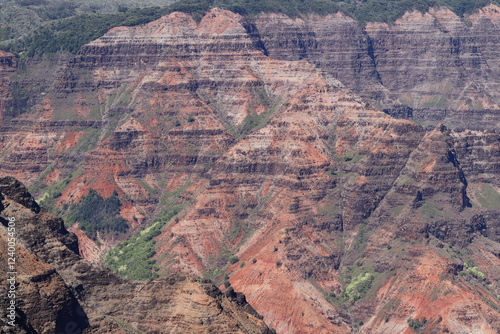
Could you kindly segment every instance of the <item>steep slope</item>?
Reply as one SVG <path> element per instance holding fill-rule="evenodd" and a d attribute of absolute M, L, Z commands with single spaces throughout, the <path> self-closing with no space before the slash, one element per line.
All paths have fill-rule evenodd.
<path fill-rule="evenodd" d="M 495 131 L 497 112 L 496 93 L 485 88 L 481 99 L 493 109 L 480 114 L 455 104 L 445 118 L 431 116 L 426 127 L 375 110 L 332 76 L 331 72 L 352 89 L 374 97 L 380 104 L 398 102 L 404 92 L 416 89 L 417 77 L 423 77 L 428 88 L 444 80 L 489 80 L 495 88 L 494 58 L 498 46 L 493 37 L 496 7 L 489 7 L 473 17 L 484 28 L 476 30 L 485 56 L 479 56 L 485 76 L 448 62 L 450 77 L 434 72 L 437 62 L 412 69 L 412 75 L 400 76 L 396 68 L 406 66 L 407 55 L 392 57 L 394 50 L 429 37 L 431 45 L 442 45 L 453 34 L 474 34 L 448 11 L 437 10 L 427 14 L 409 13 L 393 25 L 368 25 L 365 32 L 356 22 L 340 14 L 323 18 L 293 19 L 269 13 L 252 20 L 224 10 L 213 9 L 198 23 L 186 14 L 176 12 L 141 27 L 117 28 L 86 46 L 57 72 L 54 86 L 32 110 L 12 120 L 3 133 L 2 172 L 13 174 L 29 182 L 46 203 L 66 214 L 94 187 L 104 198 L 116 191 L 122 201 L 121 212 L 135 231 L 154 221 L 166 226 L 156 240 L 156 262 L 160 276 L 179 271 L 204 275 L 226 286 L 228 295 L 241 290 L 267 323 L 281 333 L 344 333 L 352 331 L 404 333 L 416 328 L 430 332 L 498 331 L 499 293 L 499 163 L 500 137 Z M 101 244 L 107 247 L 127 236 L 101 233 Z M 450 31 L 424 35 L 419 22 L 434 30 L 438 21 Z M 439 59 L 448 57 L 442 46 L 428 54 Z M 461 124 L 432 126 L 438 119 L 450 124 L 455 118 L 462 118 Z M 477 99 L 479 90 L 472 88 L 461 96 Z M 91 302 L 100 309 L 99 298 L 109 298 L 104 291 Z M 93 243 L 86 254 L 100 256 Z M 417 94 L 436 94 L 434 88 Z M 446 92 L 456 102 L 456 91 Z M 466 50 L 455 57 L 469 58 Z M 386 42 L 388 51 L 376 48 Z M 438 109 L 420 109 L 430 114 Z M 125 317 L 125 308 L 116 313 Z M 401 84 L 391 83 L 391 75 Z M 330 30 L 341 31 L 340 38 Z"/>
<path fill-rule="evenodd" d="M 16 66 L 16 62 L 15 57 L 11 54 L 6 52 L 0 51 L 0 113 L 0 120 L 3 121 L 5 117 L 5 113 L 11 108 L 13 100 L 11 83 L 10 76 L 14 73 Z"/>
<path fill-rule="evenodd" d="M 202 331 L 220 333 L 271 333 L 256 313 L 246 302 L 244 296 L 234 294 L 225 296 L 211 284 L 186 276 L 173 276 L 146 282 L 124 281 L 100 266 L 94 266 L 79 257 L 75 251 L 78 247 L 75 236 L 64 229 L 62 220 L 40 209 L 22 184 L 10 177 L 0 179 L 0 190 L 2 197 L 2 225 L 0 235 L 2 242 L 1 256 L 2 278 L 6 282 L 7 264 L 7 257 L 11 257 L 7 251 L 8 222 L 15 219 L 16 247 L 15 253 L 16 263 L 16 326 L 10 326 L 4 312 L 0 319 L 3 333 L 51 333 L 70 330 L 80 333 L 127 333 L 131 331 L 181 333 Z M 11 300 L 2 297 L 2 308 L 6 309 Z M 2 293 L 7 296 L 5 284 L 2 284 Z"/>
<path fill-rule="evenodd" d="M 499 98 L 498 93 L 499 77 L 497 56 L 499 51 L 498 35 L 500 8 L 494 5 L 490 5 L 463 20 L 448 9 L 431 9 L 425 14 L 415 11 L 407 13 L 393 24 L 379 23 L 368 23 L 364 29 L 354 20 L 340 13 L 323 17 L 313 16 L 292 20 L 284 15 L 264 14 L 254 20 L 255 34 L 269 55 L 276 58 L 289 60 L 306 59 L 334 76 L 357 93 L 370 100 L 375 105 L 398 117 L 410 118 L 434 126 L 440 121 L 453 128 L 495 129 L 498 125 Z"/>

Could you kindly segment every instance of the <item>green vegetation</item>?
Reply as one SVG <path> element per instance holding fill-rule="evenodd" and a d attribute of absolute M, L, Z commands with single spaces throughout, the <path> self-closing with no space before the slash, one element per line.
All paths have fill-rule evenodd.
<path fill-rule="evenodd" d="M 391 211 L 394 216 L 399 216 L 405 207 L 403 204 L 402 206 L 398 206 L 393 208 L 392 209 Z"/>
<path fill-rule="evenodd" d="M 359 261 L 357 264 L 344 267 L 341 271 L 341 278 L 344 288 L 342 293 L 338 294 L 328 291 L 320 290 L 331 304 L 348 309 L 357 301 L 363 299 L 365 300 L 375 298 L 377 293 L 381 286 L 387 282 L 390 277 L 394 274 L 394 270 L 387 270 L 383 272 L 376 272 L 373 267 L 373 263 L 369 262 L 360 264 Z"/>
<path fill-rule="evenodd" d="M 471 186 L 471 188 L 475 195 L 475 197 L 481 206 L 485 208 L 498 208 L 500 205 L 500 194 L 494 187 L 489 184 L 485 183 L 478 183 L 480 184 L 475 184 Z"/>
<path fill-rule="evenodd" d="M 422 205 L 418 210 L 419 214 L 427 221 L 431 221 L 431 220 L 443 218 L 447 217 L 451 215 L 448 211 L 441 208 L 438 203 L 427 201 L 422 204 Z"/>
<path fill-rule="evenodd" d="M 162 228 L 166 222 L 158 222 L 154 223 L 134 237 L 127 241 L 119 245 L 107 253 L 105 257 L 104 262 L 107 266 L 116 272 L 121 276 L 128 279 L 143 280 L 158 277 L 158 274 L 153 271 L 156 261 L 152 258 L 156 253 L 154 248 L 155 242 L 154 238 L 160 234 Z"/>
<path fill-rule="evenodd" d="M 336 204 L 332 202 L 330 203 L 328 203 L 321 207 L 318 207 L 319 214 L 320 213 L 326 215 L 340 214 L 340 207 Z"/>
<path fill-rule="evenodd" d="M 434 96 L 428 100 L 423 102 L 420 106 L 422 108 L 437 108 L 446 106 L 448 102 L 445 94 L 439 94 Z"/>
<path fill-rule="evenodd" d="M 134 26 L 149 22 L 174 11 L 179 11 L 190 13 L 198 21 L 212 7 L 227 9 L 246 16 L 253 16 L 263 12 L 280 12 L 295 17 L 309 13 L 326 14 L 342 11 L 363 23 L 370 21 L 392 22 L 399 17 L 406 11 L 414 9 L 424 12 L 432 6 L 446 6 L 459 15 L 464 15 L 484 6 L 491 2 L 500 4 L 499 0 L 400 0 L 396 1 L 380 0 L 367 0 L 361 1 L 349 0 L 224 0 L 181 0 L 169 6 L 162 7 L 134 8 L 130 9 L 125 6 L 121 5 L 114 14 L 96 14 L 88 13 L 75 15 L 75 6 L 68 2 L 62 2 L 54 9 L 46 12 L 51 23 L 40 28 L 36 25 L 31 28 L 32 34 L 5 46 L 9 51 L 30 56 L 48 54 L 63 51 L 74 53 L 78 52 L 83 45 L 101 36 L 110 29 L 117 26 Z M 12 37 L 12 27 L 2 25 L 0 33 L 0 40 Z"/>
<path fill-rule="evenodd" d="M 28 57 L 64 51 L 72 53 L 76 53 L 85 44 L 102 36 L 110 29 L 117 26 L 133 26 L 143 24 L 159 18 L 165 14 L 165 9 L 158 7 L 150 7 L 152 8 L 135 9 L 122 13 L 105 15 L 87 14 L 75 16 L 67 19 L 61 20 L 40 29 L 32 35 L 13 44 L 9 47 L 9 51 L 21 53 L 25 52 Z"/>
<path fill-rule="evenodd" d="M 425 317 L 421 319 L 417 319 L 409 318 L 407 322 L 408 322 L 409 327 L 413 329 L 413 330 L 417 330 L 421 328 L 426 325 L 427 321 L 427 320 Z"/>
<path fill-rule="evenodd" d="M 356 236 L 355 237 L 354 243 L 353 252 L 358 253 L 359 253 L 365 249 L 368 243 L 369 237 L 370 239 L 371 231 L 367 228 L 366 224 L 362 223 L 364 224 L 359 224 L 359 230 Z"/>
<path fill-rule="evenodd" d="M 138 234 L 132 237 L 128 240 L 118 245 L 107 253 L 104 259 L 104 263 L 122 277 L 137 280 L 144 280 L 159 277 L 157 272 L 161 269 L 156 266 L 156 260 L 152 258 L 156 254 L 154 238 L 160 234 L 164 226 L 176 215 L 182 210 L 183 205 L 175 204 L 179 196 L 190 184 L 189 180 L 184 186 L 172 192 L 166 193 L 161 199 L 159 205 L 163 209 L 157 213 L 153 221 L 156 221 Z M 175 256 L 172 254 L 166 253 L 162 255 L 161 260 L 169 259 L 170 262 Z M 141 182 L 143 186 L 147 185 L 148 191 L 155 193 L 157 192 L 144 182 Z M 180 242 L 181 238 L 180 239 L 176 242 Z"/>
<path fill-rule="evenodd" d="M 14 39 L 26 33 L 37 29 L 47 23 L 81 14 L 90 13 L 107 13 L 126 12 L 128 8 L 139 7 L 164 6 L 176 1 L 174 0 L 2 0 L 0 3 L 0 26 L 10 32 L 5 39 Z"/>
<path fill-rule="evenodd" d="M 265 112 L 258 114 L 254 111 L 250 111 L 250 112 L 239 127 L 228 129 L 233 133 L 237 139 L 241 139 L 253 131 L 257 130 L 265 126 L 265 125 L 276 111 L 278 106 L 281 102 L 281 97 L 277 97 L 271 105 L 271 97 L 268 96 L 263 87 L 255 90 L 254 94 L 261 103 L 268 108 Z"/>
<path fill-rule="evenodd" d="M 355 301 L 361 299 L 368 291 L 370 289 L 374 279 L 373 275 L 369 273 L 365 273 L 357 276 L 349 283 L 345 290 L 345 293 L 349 301 Z"/>
<path fill-rule="evenodd" d="M 223 283 L 223 277 L 230 265 L 240 262 L 239 256 L 233 254 L 237 251 L 237 246 L 242 243 L 243 243 L 246 238 L 254 232 L 247 224 L 244 224 L 239 221 L 234 221 L 231 225 L 230 230 L 225 233 L 223 240 L 220 244 L 221 251 L 218 255 L 214 255 L 208 259 L 208 265 L 205 272 L 204 277 L 214 281 L 217 285 Z M 241 261 L 239 266 L 240 268 L 244 266 L 245 262 Z M 237 245 L 234 245 L 236 241 L 239 241 Z"/>
<path fill-rule="evenodd" d="M 254 112 L 250 114 L 244 119 L 243 123 L 238 130 L 239 136 L 239 137 L 243 137 L 248 134 L 254 129 L 262 127 L 265 123 L 266 119 L 262 116 L 264 115 L 259 115 Z"/>
<path fill-rule="evenodd" d="M 57 215 L 63 214 L 62 212 L 56 209 L 54 205 L 57 200 L 62 194 L 65 188 L 70 184 L 72 180 L 82 175 L 82 170 L 76 170 L 66 177 L 60 181 L 53 184 L 48 187 L 42 195 L 37 201 L 39 205 L 45 208 L 49 211 Z M 37 181 L 33 184 L 32 188 L 32 192 L 36 193 L 47 186 L 45 184 L 42 180 L 55 168 L 55 164 L 50 164 L 47 168 L 40 176 Z"/>
<path fill-rule="evenodd" d="M 73 204 L 69 209 L 67 220 L 70 223 L 78 222 L 81 229 L 90 237 L 96 241 L 97 232 L 106 233 L 113 233 L 117 234 L 126 232 L 128 229 L 128 225 L 124 219 L 119 216 L 121 205 L 120 201 L 116 192 L 115 192 L 109 197 L 105 199 L 93 189 L 90 189 L 87 195 L 77 204 Z"/>
<path fill-rule="evenodd" d="M 75 153 L 84 154 L 84 153 L 89 151 L 94 148 L 97 144 L 99 140 L 100 132 L 101 134 L 101 129 L 97 128 L 89 128 L 84 130 L 84 137 L 80 138 L 76 145 L 74 149 Z"/>
<path fill-rule="evenodd" d="M 346 154 L 346 155 L 339 157 L 336 160 L 339 162 L 344 162 L 355 163 L 359 161 L 364 157 L 363 155 L 355 154 Z"/>
<path fill-rule="evenodd" d="M 233 251 L 224 247 L 221 252 L 217 256 L 215 254 L 208 259 L 208 263 L 209 263 L 203 276 L 206 278 L 211 280 L 216 283 L 216 285 L 223 283 L 226 271 L 230 265 L 239 262 L 239 257 L 232 255 Z"/>
<path fill-rule="evenodd" d="M 209 258 L 204 277 L 212 280 L 218 285 L 224 283 L 224 275 L 230 266 L 239 262 L 240 269 L 247 264 L 243 261 L 240 261 L 239 257 L 235 255 L 238 251 L 238 247 L 245 242 L 245 240 L 253 234 L 254 230 L 248 222 L 248 221 L 253 219 L 253 214 L 258 214 L 259 211 L 258 206 L 252 209 L 246 208 L 250 214 L 245 220 L 236 220 L 232 221 L 229 228 L 224 234 L 223 238 L 219 244 L 220 253 L 214 254 Z M 249 200 L 245 198 L 242 198 L 234 203 L 235 205 L 233 209 L 236 212 L 241 212 L 245 206 L 249 206 Z"/>
<path fill-rule="evenodd" d="M 471 264 L 465 263 L 464 264 L 464 268 L 462 272 L 461 273 L 469 274 L 477 279 L 482 281 L 486 280 L 486 278 L 485 274 L 480 271 L 478 267 L 470 265 Z"/>
<path fill-rule="evenodd" d="M 279 12 L 294 17 L 309 13 L 326 14 L 342 11 L 354 17 L 362 22 L 374 21 L 387 22 L 392 22 L 403 14 L 407 10 L 415 9 L 423 12 L 427 11 L 429 7 L 444 6 L 448 7 L 459 15 L 464 15 L 484 6 L 492 2 L 498 4 L 498 0 L 401 0 L 394 1 L 384 0 L 365 0 L 361 1 L 355 0 L 182 0 L 173 5 L 179 8 L 185 8 L 191 12 L 201 12 L 207 4 L 211 7 L 217 7 L 227 9 L 240 14 L 250 16 L 263 12 Z"/>

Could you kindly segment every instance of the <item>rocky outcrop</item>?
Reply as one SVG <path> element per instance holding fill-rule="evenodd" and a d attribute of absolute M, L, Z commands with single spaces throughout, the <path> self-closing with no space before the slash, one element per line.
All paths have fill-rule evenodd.
<path fill-rule="evenodd" d="M 10 271 L 8 257 L 12 257 L 7 249 L 9 235 L 7 222 L 15 220 L 16 244 L 15 248 L 16 294 L 15 326 L 11 326 L 4 312 L 0 317 L 0 324 L 4 333 L 51 333 L 70 330 L 80 333 L 100 333 L 104 332 L 127 333 L 131 331 L 181 333 L 203 331 L 222 333 L 272 333 L 245 299 L 224 295 L 210 283 L 186 276 L 171 276 L 147 282 L 135 282 L 121 280 L 108 270 L 96 265 L 92 265 L 78 256 L 76 237 L 64 229 L 62 220 L 38 208 L 24 186 L 14 179 L 8 177 L 0 179 L 0 192 L 2 196 L 1 226 L 0 235 L 2 242 L 1 256 L 2 280 L 6 281 L 6 274 Z M 2 297 L 2 308 L 6 310 L 10 300 Z M 7 296 L 4 283 L 1 291 Z"/>

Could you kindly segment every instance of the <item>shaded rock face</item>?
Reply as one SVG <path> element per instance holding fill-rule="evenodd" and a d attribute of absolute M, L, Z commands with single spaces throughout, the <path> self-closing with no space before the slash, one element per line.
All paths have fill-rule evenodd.
<path fill-rule="evenodd" d="M 390 110 L 399 105 L 410 107 L 413 111 L 410 117 L 432 127 L 441 122 L 452 128 L 494 129 L 498 127 L 499 89 L 498 43 L 500 10 L 497 6 L 491 5 L 463 20 L 447 9 L 432 9 L 427 13 L 414 12 L 406 14 L 393 24 L 368 23 L 364 29 L 355 21 L 341 14 L 293 20 L 285 16 L 276 14 L 262 15 L 255 20 L 255 34 L 259 36 L 265 51 L 272 57 L 289 60 L 306 59 L 338 79 L 354 91 L 373 102 L 377 106 Z"/>
<path fill-rule="evenodd" d="M 128 333 L 131 329 L 145 332 L 180 333 L 203 331 L 222 333 L 273 333 L 265 325 L 252 307 L 246 303 L 245 298 L 224 295 L 209 282 L 205 282 L 186 276 L 173 276 L 147 282 L 135 282 L 121 280 L 109 271 L 97 265 L 92 265 L 81 258 L 74 250 L 78 249 L 75 235 L 67 232 L 61 220 L 33 205 L 27 208 L 25 200 L 35 203 L 23 185 L 13 178 L 0 178 L 2 201 L 0 236 L 2 243 L 1 254 L 2 280 L 6 281 L 8 269 L 8 222 L 14 218 L 16 223 L 16 295 L 16 326 L 11 327 L 5 313 L 0 316 L 0 324 L 3 333 L 56 333 L 70 331 L 80 333 Z M 1 307 L 7 310 L 10 300 L 2 298 Z M 4 283 L 1 292 L 8 295 Z"/>
<path fill-rule="evenodd" d="M 0 119 L 2 123 L 7 113 L 13 105 L 14 101 L 13 96 L 10 77 L 15 71 L 16 67 L 16 61 L 15 57 L 11 54 L 0 50 L 0 113 Z"/>
<path fill-rule="evenodd" d="M 249 302 L 278 333 L 347 333 L 357 328 L 366 333 L 406 332 L 412 319 L 432 318 L 425 330 L 461 332 L 460 327 L 494 334 L 498 330 L 499 258 L 499 163 L 500 137 L 495 131 L 495 92 L 482 95 L 493 112 L 478 116 L 476 109 L 447 105 L 453 112 L 442 118 L 433 116 L 437 109 L 404 100 L 406 90 L 417 100 L 433 96 L 443 81 L 469 80 L 474 73 L 446 61 L 450 75 L 446 78 L 429 56 L 449 59 L 442 46 L 419 57 L 420 66 L 403 76 L 393 66 L 410 68 L 407 59 L 413 37 L 428 38 L 429 46 L 443 45 L 451 34 L 470 34 L 468 51 L 476 37 L 471 29 L 445 10 L 422 15 L 411 12 L 393 25 L 368 25 L 365 29 L 341 14 L 297 20 L 270 13 L 250 20 L 230 12 L 214 9 L 197 24 L 188 14 L 175 13 L 141 27 L 115 29 L 87 46 L 59 70 L 52 90 L 29 112 L 13 119 L 2 134 L 1 170 L 31 183 L 58 208 L 79 201 L 91 187 L 107 198 L 115 189 L 124 202 L 121 213 L 136 230 L 151 221 L 161 220 L 173 205 L 184 207 L 156 239 L 157 263 L 162 271 L 204 274 L 221 281 L 227 273 L 227 298 L 242 301 L 235 291 L 244 293 Z M 141 302 L 135 291 L 140 288 L 148 292 L 169 282 L 161 279 L 146 287 L 142 283 L 117 291 L 103 286 L 122 286 L 110 272 L 104 275 L 84 261 L 52 258 L 50 251 L 48 261 L 71 287 L 96 280 L 101 288 L 75 289 L 75 297 L 98 311 L 109 306 L 118 317 L 141 330 L 136 309 L 119 304 L 128 297 Z M 469 20 L 484 25 L 488 35 L 495 26 L 495 7 L 489 7 Z M 480 65 L 492 58 L 499 43 L 488 37 L 484 43 Z M 422 115 L 424 126 L 461 118 L 460 125 L 424 127 L 404 118 Z M 352 90 L 374 97 L 388 112 L 373 109 Z M 455 100 L 478 93 L 471 84 L 463 94 L 442 90 Z M 431 30 L 438 24 L 449 27 L 434 35 L 423 33 L 418 21 Z M 371 282 L 364 295 L 355 289 L 361 276 Z M 188 278 L 171 289 L 188 284 L 192 292 L 202 287 Z M 83 254 L 98 254 L 93 243 L 80 248 Z M 114 329 L 118 324 L 110 313 L 103 321 Z M 485 276 L 464 269 L 467 261 Z M 46 254 L 37 244 L 30 244 L 37 254 Z M 484 68 L 494 87 L 497 78 Z M 159 326 L 160 318 L 153 318 L 148 326 Z M 483 130 L 478 120 L 491 121 Z M 391 75 L 401 80 L 400 86 L 390 80 Z M 218 305 L 202 296 L 203 304 Z M 454 56 L 466 58 L 471 54 L 459 52 Z M 425 78 L 426 88 L 420 86 L 419 77 Z M 151 302 L 155 311 L 161 303 Z"/>

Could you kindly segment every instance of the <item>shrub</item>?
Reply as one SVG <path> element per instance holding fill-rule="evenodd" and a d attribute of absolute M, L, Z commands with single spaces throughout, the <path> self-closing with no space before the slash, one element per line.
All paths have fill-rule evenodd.
<path fill-rule="evenodd" d="M 464 268 L 463 272 L 464 272 L 480 280 L 486 280 L 486 278 L 485 274 L 480 271 L 478 267 L 472 266 L 471 267 L 468 263 L 464 263 Z"/>
<path fill-rule="evenodd" d="M 427 320 L 425 317 L 421 319 L 417 319 L 409 318 L 407 322 L 408 322 L 409 327 L 413 329 L 413 330 L 417 330 L 424 326 L 427 322 Z"/>
<path fill-rule="evenodd" d="M 428 10 L 430 6 L 446 6 L 459 15 L 464 15 L 484 6 L 491 2 L 500 4 L 500 0 L 399 0 L 395 1 L 383 0 L 365 0 L 361 1 L 353 0 L 243 0 L 180 0 L 167 7 L 131 8 L 120 5 L 116 14 L 85 14 L 73 16 L 75 12 L 75 6 L 70 2 L 63 2 L 44 11 L 46 18 L 50 20 L 69 17 L 44 26 L 29 36 L 22 39 L 16 43 L 8 44 L 9 52 L 26 52 L 28 56 L 40 55 L 62 51 L 77 53 L 83 45 L 102 36 L 110 29 L 117 26 L 134 26 L 150 22 L 174 11 L 179 11 L 191 14 L 195 20 L 199 21 L 212 6 L 227 9 L 245 16 L 253 16 L 263 12 L 279 12 L 295 17 L 310 13 L 315 13 L 323 15 L 342 11 L 363 23 L 371 21 L 388 22 L 393 22 L 406 11 L 415 9 L 423 12 Z M 245 131 L 255 125 L 255 119 L 250 119 Z M 265 101 L 265 95 L 261 95 Z"/>

